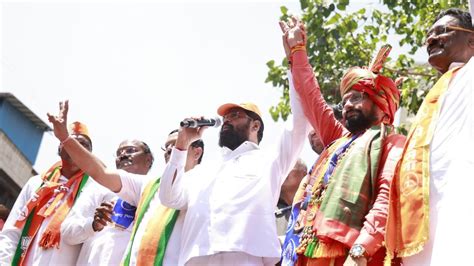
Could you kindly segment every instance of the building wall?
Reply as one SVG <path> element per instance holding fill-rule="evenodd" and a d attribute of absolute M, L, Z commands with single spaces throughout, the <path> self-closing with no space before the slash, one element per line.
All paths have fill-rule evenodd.
<path fill-rule="evenodd" d="M 43 130 L 35 126 L 31 121 L 15 108 L 7 101 L 4 100 L 0 102 L 0 128 L 8 137 L 12 143 L 16 145 L 18 150 L 21 150 L 26 159 L 32 164 L 35 162 L 41 142 L 43 134 Z"/>
<path fill-rule="evenodd" d="M 29 178 L 33 175 L 34 171 L 31 164 L 19 150 L 15 146 L 10 139 L 6 136 L 4 132 L 0 129 L 0 170 L 3 171 L 20 189 L 27 182 Z M 7 183 L 11 182 L 6 181 L 4 176 L 1 176 L 2 182 Z"/>

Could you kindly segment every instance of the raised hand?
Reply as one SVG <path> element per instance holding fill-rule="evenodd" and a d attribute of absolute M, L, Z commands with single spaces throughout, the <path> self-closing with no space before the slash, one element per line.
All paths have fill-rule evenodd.
<path fill-rule="evenodd" d="M 68 104 L 68 100 L 59 103 L 59 111 L 58 115 L 53 115 L 49 112 L 47 113 L 48 119 L 53 125 L 53 127 L 54 133 L 57 139 L 62 142 L 68 138 L 69 134 L 67 128 L 67 122 Z"/>
<path fill-rule="evenodd" d="M 187 150 L 190 144 L 195 141 L 201 138 L 204 131 L 208 127 L 205 127 L 191 128 L 181 127 L 178 132 L 178 136 L 175 147 L 180 150 Z M 192 119 L 199 119 L 204 117 L 192 117 Z"/>
<path fill-rule="evenodd" d="M 292 15 L 288 21 L 280 21 L 279 24 L 283 34 L 282 39 L 283 37 L 283 43 L 287 57 L 290 57 L 291 49 L 297 46 L 306 46 L 306 33 L 305 29 L 304 24 L 300 19 Z"/>

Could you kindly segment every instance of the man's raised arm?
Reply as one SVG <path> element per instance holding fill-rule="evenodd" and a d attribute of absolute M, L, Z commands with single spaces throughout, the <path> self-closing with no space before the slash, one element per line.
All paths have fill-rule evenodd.
<path fill-rule="evenodd" d="M 114 192 L 120 192 L 122 185 L 118 171 L 114 169 L 108 169 L 101 160 L 86 149 L 77 141 L 69 135 L 67 128 L 68 100 L 60 103 L 60 109 L 58 115 L 53 115 L 48 112 L 48 120 L 53 124 L 54 134 L 76 165 L 102 185 Z"/>

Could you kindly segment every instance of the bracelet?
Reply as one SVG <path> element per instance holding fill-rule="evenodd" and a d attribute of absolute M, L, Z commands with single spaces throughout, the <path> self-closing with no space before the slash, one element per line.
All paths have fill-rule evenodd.
<path fill-rule="evenodd" d="M 71 135 L 67 135 L 69 136 L 62 141 L 60 143 L 61 146 L 64 146 L 65 143 L 72 139 L 72 136 Z"/>
<path fill-rule="evenodd" d="M 292 46 L 290 54 L 292 55 L 297 51 L 306 51 L 306 49 L 305 45 L 297 45 L 293 47 Z"/>

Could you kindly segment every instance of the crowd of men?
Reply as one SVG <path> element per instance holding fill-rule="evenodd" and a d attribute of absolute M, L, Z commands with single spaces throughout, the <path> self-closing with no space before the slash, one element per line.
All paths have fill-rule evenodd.
<path fill-rule="evenodd" d="M 260 109 L 253 103 L 226 103 L 216 109 L 223 121 L 218 138 L 223 157 L 213 161 L 203 161 L 204 144 L 201 138 L 206 127 L 184 127 L 171 131 L 163 148 L 166 167 L 160 177 L 147 175 L 155 160 L 150 147 L 141 140 L 124 140 L 116 150 L 116 168 L 108 167 L 92 153 L 92 139 L 85 125 L 79 122 L 68 124 L 69 102 L 61 102 L 58 114 L 47 114 L 60 145 L 57 151 L 61 159 L 42 174 L 31 178 L 23 188 L 0 232 L 0 265 L 276 265 L 401 265 L 463 265 L 471 262 L 469 239 L 474 237 L 469 225 L 474 217 L 474 209 L 465 200 L 470 191 L 474 169 L 473 156 L 463 156 L 473 149 L 474 127 L 474 27 L 471 13 L 458 9 L 448 9 L 438 15 L 426 36 L 428 63 L 442 74 L 426 97 L 407 136 L 395 133 L 393 123 L 400 100 L 398 81 L 379 74 L 392 47 L 384 44 L 367 66 L 349 68 L 340 81 L 342 117 L 324 101 L 306 51 L 307 42 L 305 25 L 296 17 L 280 22 L 283 35 L 283 46 L 289 63 L 290 102 L 293 118 L 285 127 L 275 151 L 264 151 L 259 146 L 265 129 Z M 309 171 L 298 157 L 307 138 L 319 156 Z"/>

